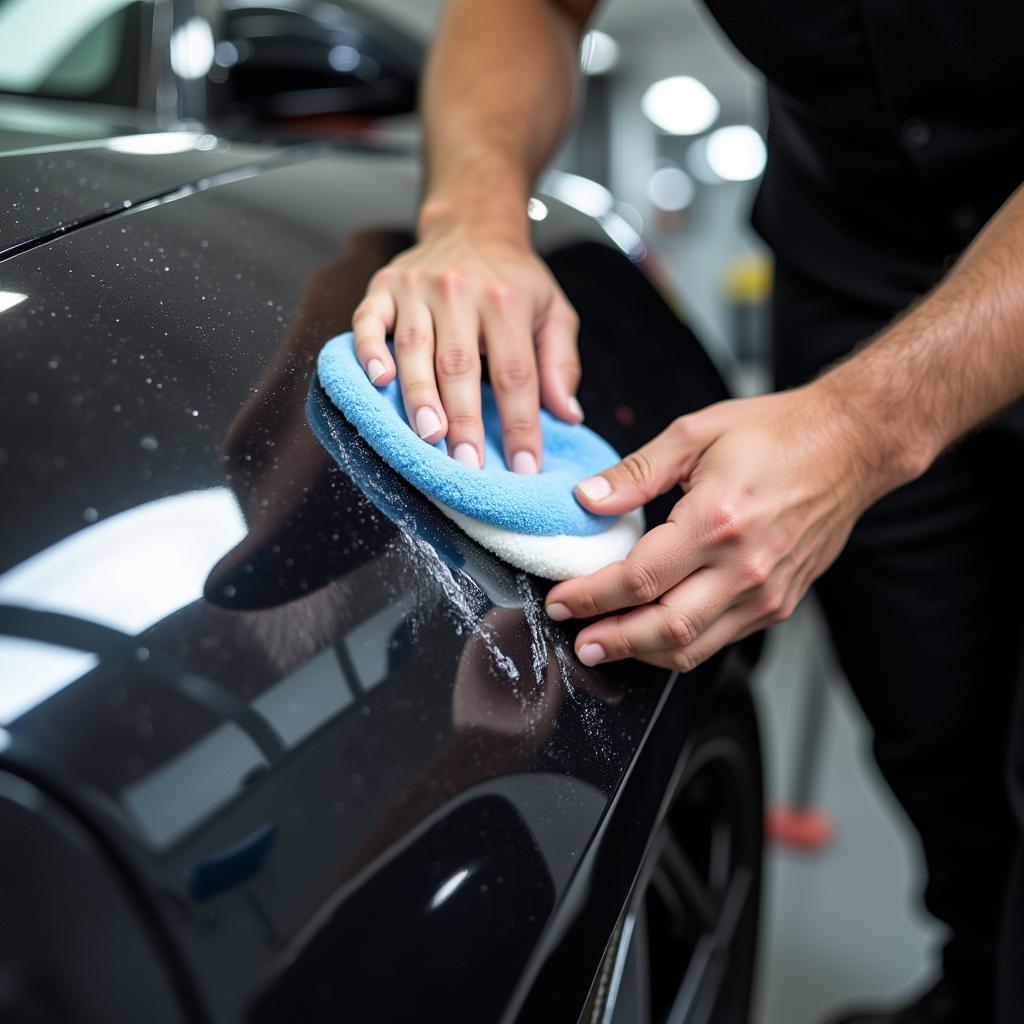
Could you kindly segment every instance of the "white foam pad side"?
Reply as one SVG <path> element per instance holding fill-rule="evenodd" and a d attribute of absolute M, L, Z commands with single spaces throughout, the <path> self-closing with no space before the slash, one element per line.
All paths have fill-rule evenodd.
<path fill-rule="evenodd" d="M 509 564 L 546 579 L 562 580 L 588 574 L 624 557 L 644 532 L 645 521 L 642 509 L 637 509 L 618 518 L 613 525 L 601 533 L 587 536 L 554 535 L 540 536 L 515 532 L 473 519 L 431 498 L 433 503 L 471 538 Z"/>

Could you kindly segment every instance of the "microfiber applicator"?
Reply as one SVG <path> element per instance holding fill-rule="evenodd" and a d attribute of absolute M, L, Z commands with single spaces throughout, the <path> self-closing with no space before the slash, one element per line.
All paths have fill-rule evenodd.
<path fill-rule="evenodd" d="M 368 379 L 356 357 L 351 332 L 327 342 L 318 358 L 318 375 L 325 392 L 377 454 L 430 499 L 468 535 L 512 565 L 552 580 L 588 573 L 625 556 L 644 530 L 640 510 L 618 518 L 596 516 L 582 508 L 572 495 L 575 482 L 613 465 L 620 458 L 612 447 L 587 427 L 567 424 L 541 411 L 541 427 L 544 440 L 544 469 L 535 476 L 515 474 L 504 465 L 497 405 L 490 385 L 482 385 L 482 407 L 485 432 L 485 468 L 473 470 L 449 457 L 443 442 L 433 445 L 423 442 L 407 422 L 398 381 L 377 389 Z"/>

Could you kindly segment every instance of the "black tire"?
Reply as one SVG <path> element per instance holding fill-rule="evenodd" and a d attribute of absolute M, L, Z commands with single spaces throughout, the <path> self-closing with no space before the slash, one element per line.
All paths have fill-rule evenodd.
<path fill-rule="evenodd" d="M 763 834 L 763 796 L 759 735 L 752 700 L 745 683 L 735 682 L 721 690 L 684 755 L 667 812 L 656 829 L 628 907 L 605 958 L 604 1006 L 588 1019 L 611 1024 L 742 1024 L 748 1020 L 755 962 L 759 912 Z"/>

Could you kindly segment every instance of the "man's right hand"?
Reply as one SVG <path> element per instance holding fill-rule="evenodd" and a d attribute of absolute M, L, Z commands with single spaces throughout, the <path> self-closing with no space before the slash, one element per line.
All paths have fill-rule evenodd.
<path fill-rule="evenodd" d="M 367 375 L 378 387 L 393 381 L 397 370 L 408 420 L 424 440 L 433 443 L 445 437 L 449 454 L 461 463 L 480 469 L 484 458 L 484 431 L 481 415 L 481 355 L 486 356 L 501 420 L 506 464 L 517 473 L 532 474 L 540 471 L 543 452 L 538 403 L 566 422 L 580 422 L 584 416 L 575 395 L 581 373 L 576 342 L 578 317 L 548 269 L 521 236 L 453 222 L 423 232 L 419 243 L 376 273 L 353 318 L 357 355 Z M 384 340 L 389 334 L 394 337 L 394 360 Z"/>

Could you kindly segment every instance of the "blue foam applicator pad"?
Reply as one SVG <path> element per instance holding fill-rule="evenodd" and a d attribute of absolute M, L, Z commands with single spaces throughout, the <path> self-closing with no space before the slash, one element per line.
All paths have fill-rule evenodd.
<path fill-rule="evenodd" d="M 540 415 L 544 446 L 543 470 L 533 477 L 514 473 L 505 465 L 500 424 L 494 393 L 489 384 L 482 384 L 482 409 L 485 432 L 485 468 L 473 469 L 450 458 L 443 441 L 433 445 L 421 440 L 407 420 L 397 379 L 380 389 L 370 382 L 355 355 L 353 334 L 345 333 L 326 343 L 318 358 L 318 376 L 327 395 L 363 437 L 388 464 L 422 492 L 466 516 L 511 531 L 538 536 L 589 536 L 608 530 L 617 520 L 588 513 L 575 499 L 572 488 L 581 480 L 619 462 L 619 455 L 607 442 L 583 425 L 568 425 L 542 410 Z"/>

